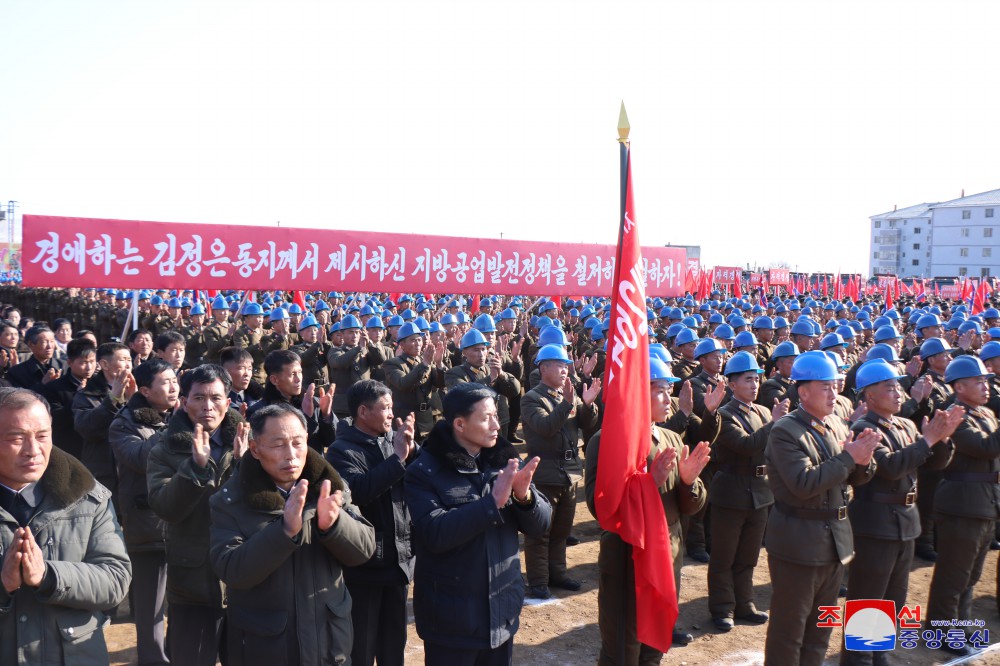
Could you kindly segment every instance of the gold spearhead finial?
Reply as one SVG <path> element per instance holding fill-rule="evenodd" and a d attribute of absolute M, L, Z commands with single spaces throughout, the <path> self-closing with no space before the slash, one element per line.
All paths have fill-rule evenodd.
<path fill-rule="evenodd" d="M 619 142 L 623 142 L 627 140 L 630 132 L 630 126 L 624 104 L 622 100 L 618 125 Z"/>

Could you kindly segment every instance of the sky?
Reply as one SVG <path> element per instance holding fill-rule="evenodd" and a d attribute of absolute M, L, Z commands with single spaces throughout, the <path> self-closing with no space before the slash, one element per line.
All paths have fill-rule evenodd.
<path fill-rule="evenodd" d="M 999 188 L 997 119 L 1000 3 L 852 1 L 547 2 L 203 1 L 138 2 L 1 0 L 4 29 L 0 45 L 0 201 L 18 200 L 20 213 L 162 221 L 351 229 L 613 244 L 619 223 L 617 120 L 623 99 L 630 119 L 636 213 L 643 245 L 700 244 L 703 265 L 782 266 L 809 272 L 868 272 L 869 216 L 911 205 Z"/>

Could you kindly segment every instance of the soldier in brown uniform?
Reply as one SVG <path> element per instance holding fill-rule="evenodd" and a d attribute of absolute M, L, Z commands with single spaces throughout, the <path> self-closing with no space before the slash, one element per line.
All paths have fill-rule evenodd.
<path fill-rule="evenodd" d="M 397 332 L 400 353 L 383 364 L 385 383 L 393 391 L 393 409 L 395 417 L 403 419 L 411 412 L 415 415 L 416 441 L 421 442 L 426 438 L 434 424 L 431 401 L 433 394 L 444 387 L 444 356 L 447 349 L 442 345 L 425 345 L 425 337 L 414 323 L 408 322 L 400 326 Z"/>
<path fill-rule="evenodd" d="M 582 472 L 578 456 L 580 436 L 585 438 L 596 429 L 598 412 L 595 402 L 600 392 L 601 381 L 595 378 L 589 386 L 583 385 L 579 399 L 570 374 L 572 363 L 563 346 L 555 344 L 542 347 L 534 360 L 540 372 L 540 383 L 521 398 L 521 418 L 528 457 L 539 456 L 541 460 L 534 479 L 539 491 L 547 497 L 552 505 L 552 525 L 546 536 L 525 538 L 525 560 L 529 597 L 544 599 L 550 596 L 549 586 L 575 591 L 580 589 L 581 583 L 567 576 L 566 555 L 566 539 L 570 533 L 575 515 L 577 488 Z"/>
<path fill-rule="evenodd" d="M 365 329 L 355 315 L 348 315 L 339 323 L 344 340 L 344 346 L 331 349 L 327 356 L 330 380 L 336 387 L 333 408 L 339 419 L 351 416 L 347 401 L 347 392 L 356 382 L 371 378 L 371 368 L 379 366 L 386 361 L 383 348 L 379 345 L 371 345 Z"/>
<path fill-rule="evenodd" d="M 773 425 L 765 451 L 769 483 L 776 503 L 768 518 L 766 546 L 773 593 L 765 647 L 765 666 L 822 665 L 832 630 L 817 626 L 820 606 L 835 606 L 845 567 L 854 557 L 853 536 L 847 516 L 848 485 L 866 484 L 874 475 L 875 465 L 872 455 L 881 435 L 868 428 L 853 438 L 844 422 L 832 418 L 840 375 L 835 364 L 823 352 L 806 352 L 797 357 L 792 370 L 792 379 L 798 383 L 800 407 Z"/>
<path fill-rule="evenodd" d="M 796 345 L 790 341 L 784 341 L 776 346 L 771 355 L 771 360 L 776 371 L 774 375 L 763 383 L 759 390 L 756 403 L 769 409 L 773 405 L 775 400 L 782 401 L 788 398 L 790 411 L 798 406 L 798 401 L 791 378 L 791 371 L 795 358 L 800 354 Z"/>
<path fill-rule="evenodd" d="M 268 317 L 271 327 L 270 331 L 261 328 L 261 334 L 256 343 L 249 344 L 246 348 L 251 353 L 255 363 L 255 381 L 262 384 L 266 384 L 267 374 L 264 368 L 264 361 L 271 352 L 289 349 L 292 343 L 290 335 L 288 315 L 284 308 L 276 307 L 270 313 Z M 239 330 L 234 336 L 234 345 L 240 334 Z"/>
<path fill-rule="evenodd" d="M 680 436 L 657 425 L 668 420 L 671 415 L 671 384 L 677 382 L 665 364 L 657 358 L 650 357 L 651 403 L 651 437 L 647 466 L 658 487 L 668 527 L 675 582 L 680 583 L 683 532 L 680 516 L 696 513 L 706 502 L 706 488 L 699 477 L 711 456 L 708 442 L 702 442 L 692 449 L 685 445 Z M 599 557 L 600 582 L 598 602 L 598 621 L 602 643 L 598 663 L 604 666 L 651 665 L 660 663 L 663 654 L 649 646 L 639 643 L 636 637 L 636 615 L 635 586 L 631 547 L 614 532 L 602 532 Z M 594 497 L 596 487 L 601 433 L 597 432 L 589 441 L 586 451 L 585 493 L 589 510 L 596 517 Z"/>
<path fill-rule="evenodd" d="M 923 466 L 942 470 L 951 460 L 952 448 L 948 440 L 964 416 L 962 408 L 954 407 L 947 411 L 938 411 L 931 422 L 924 421 L 923 436 L 910 420 L 896 417 L 903 403 L 904 393 L 896 368 L 883 359 L 874 359 L 865 363 L 858 372 L 857 386 L 867 407 L 867 413 L 851 426 L 854 433 L 873 428 L 881 433 L 882 441 L 875 451 L 876 475 L 872 482 L 858 488 L 848 511 L 855 542 L 856 557 L 850 567 L 847 599 L 890 599 L 899 610 L 905 605 L 915 540 L 920 532 L 919 516 L 915 503 L 917 488 L 917 470 Z M 841 665 L 868 664 L 883 665 L 888 663 L 883 652 L 868 653 L 844 650 L 841 657 Z"/>
<path fill-rule="evenodd" d="M 994 535 L 995 522 L 1000 516 L 1000 433 L 996 417 L 985 406 L 989 398 L 989 379 L 991 375 L 976 356 L 966 355 L 953 360 L 947 369 L 945 377 L 955 390 L 955 404 L 965 408 L 965 417 L 952 436 L 955 449 L 953 460 L 944 473 L 935 493 L 934 510 L 938 555 L 930 587 L 927 620 L 972 620 L 971 609 L 974 588 L 981 574 L 985 558 Z M 951 648 L 946 643 L 940 648 L 958 654 L 969 654 L 969 647 Z"/>
<path fill-rule="evenodd" d="M 764 451 L 773 422 L 787 414 L 789 401 L 775 402 L 770 411 L 754 403 L 759 387 L 759 376 L 762 372 L 755 358 L 747 352 L 739 352 L 728 361 L 725 370 L 728 385 L 733 393 L 733 399 L 721 408 L 722 428 L 715 445 L 716 471 L 710 486 L 709 500 L 712 505 L 711 522 L 713 548 L 708 570 L 709 607 L 715 627 L 724 632 L 732 629 L 735 618 L 758 624 L 767 621 L 768 614 L 757 610 L 753 602 L 753 573 L 757 563 L 767 521 L 768 509 L 773 503 L 773 496 L 768 485 Z"/>
<path fill-rule="evenodd" d="M 700 370 L 700 365 L 695 359 L 695 350 L 699 341 L 697 332 L 692 329 L 686 328 L 677 334 L 674 340 L 674 348 L 678 354 L 672 365 L 672 373 L 679 381 L 674 384 L 675 396 L 679 395 L 683 382 L 695 376 Z"/>
<path fill-rule="evenodd" d="M 229 347 L 232 341 L 232 336 L 236 329 L 235 322 L 230 324 L 228 304 L 223 296 L 218 295 L 212 303 L 212 321 L 205 326 L 203 331 L 205 348 L 204 357 L 205 362 L 218 364 L 222 348 Z"/>
<path fill-rule="evenodd" d="M 300 355 L 303 373 L 303 382 L 307 385 L 311 383 L 319 387 L 327 388 L 330 383 L 328 364 L 328 354 L 331 349 L 330 344 L 325 341 L 322 328 L 314 316 L 306 314 L 298 324 L 298 333 L 300 342 L 289 349 Z"/>
<path fill-rule="evenodd" d="M 482 332 L 473 328 L 462 337 L 461 342 L 463 361 L 461 365 L 449 369 L 445 374 L 446 390 L 467 382 L 479 383 L 492 389 L 497 393 L 497 408 L 501 434 L 509 431 L 511 406 L 512 401 L 520 401 L 521 385 L 514 375 L 504 370 L 502 357 L 494 352 L 491 344 Z"/>
<path fill-rule="evenodd" d="M 263 322 L 263 310 L 259 304 L 252 302 L 248 302 L 243 307 L 242 312 L 243 322 L 235 331 L 232 336 L 232 346 L 247 349 L 254 358 L 255 373 L 254 378 L 261 385 L 266 384 L 266 374 L 263 369 L 263 357 L 258 358 L 252 349 L 257 348 L 259 354 L 259 344 L 264 335 Z"/>

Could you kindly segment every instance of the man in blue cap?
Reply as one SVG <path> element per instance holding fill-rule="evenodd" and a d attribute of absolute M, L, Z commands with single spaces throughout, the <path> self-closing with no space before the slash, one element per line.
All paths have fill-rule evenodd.
<path fill-rule="evenodd" d="M 845 566 L 854 558 L 853 536 L 847 514 L 849 487 L 869 482 L 876 471 L 872 455 L 881 435 L 869 428 L 852 437 L 846 424 L 832 416 L 838 393 L 837 380 L 842 377 L 835 362 L 823 352 L 806 352 L 795 358 L 791 378 L 796 381 L 801 406 L 773 425 L 765 450 L 768 481 L 776 503 L 768 518 L 766 544 L 773 594 L 765 647 L 765 666 L 785 666 L 789 664 L 816 666 L 823 664 L 832 629 L 818 626 L 819 606 L 836 606 Z"/>
<path fill-rule="evenodd" d="M 495 352 L 491 344 L 480 330 L 473 328 L 464 335 L 461 341 L 463 364 L 448 369 L 445 375 L 445 385 L 448 390 L 460 384 L 468 382 L 478 383 L 493 389 L 497 394 L 497 407 L 501 435 L 506 438 L 510 430 L 511 414 L 511 405 L 513 401 L 520 401 L 521 393 L 521 384 L 517 377 L 503 368 L 503 358 Z"/>
<path fill-rule="evenodd" d="M 313 384 L 328 390 L 330 382 L 328 366 L 328 355 L 331 350 L 331 346 L 325 339 L 324 330 L 313 315 L 305 315 L 298 324 L 299 343 L 288 348 L 300 356 L 303 375 L 303 381 L 305 385 Z"/>
<path fill-rule="evenodd" d="M 385 375 L 385 383 L 393 391 L 393 408 L 396 418 L 404 419 L 412 412 L 415 418 L 415 439 L 420 443 L 426 438 L 434 424 L 432 408 L 434 395 L 444 387 L 445 360 L 446 348 L 442 345 L 426 344 L 425 336 L 413 322 L 407 322 L 400 326 L 397 332 L 399 354 L 381 365 Z"/>
<path fill-rule="evenodd" d="M 229 321 L 229 305 L 225 298 L 220 294 L 211 302 L 211 321 L 204 326 L 204 341 L 205 345 L 204 362 L 218 363 L 222 349 L 232 344 L 232 336 L 236 329 L 236 324 Z"/>
<path fill-rule="evenodd" d="M 381 346 L 372 344 L 367 335 L 367 329 L 363 327 L 359 319 L 353 315 L 348 315 L 339 323 L 344 342 L 342 346 L 331 349 L 328 358 L 330 381 L 336 385 L 333 407 L 334 413 L 340 418 L 348 418 L 350 414 L 347 397 L 349 389 L 359 381 L 370 379 L 372 370 L 382 365 L 387 359 Z"/>

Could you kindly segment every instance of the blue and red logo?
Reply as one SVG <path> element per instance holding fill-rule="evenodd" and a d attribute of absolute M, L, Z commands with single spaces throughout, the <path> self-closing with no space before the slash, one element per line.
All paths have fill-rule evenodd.
<path fill-rule="evenodd" d="M 845 602 L 845 619 L 844 623 L 845 649 L 852 651 L 890 651 L 896 647 L 897 631 L 895 605 L 891 600 L 870 599 L 866 600 L 849 600 Z"/>

